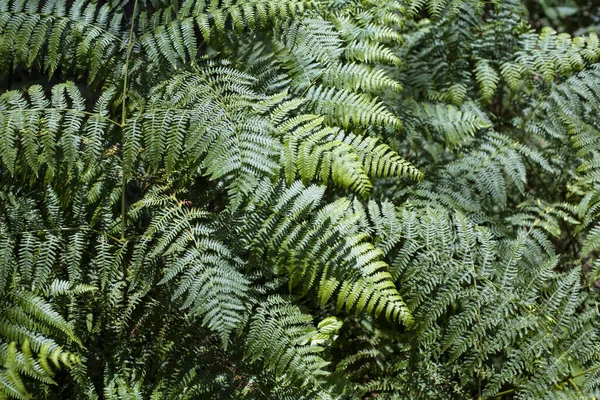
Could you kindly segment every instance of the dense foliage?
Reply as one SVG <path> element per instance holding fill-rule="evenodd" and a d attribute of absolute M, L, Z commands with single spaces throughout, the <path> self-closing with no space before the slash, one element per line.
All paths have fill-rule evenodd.
<path fill-rule="evenodd" d="M 456 399 L 460 398 L 585 399 L 600 395 L 600 41 L 590 27 L 597 23 L 593 1 L 341 0 L 0 0 L 0 356 L 0 398 L 76 399 Z"/>

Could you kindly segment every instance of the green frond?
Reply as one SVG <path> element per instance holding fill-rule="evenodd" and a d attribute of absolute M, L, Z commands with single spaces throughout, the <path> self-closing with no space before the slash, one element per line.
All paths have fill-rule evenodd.
<path fill-rule="evenodd" d="M 503 74 L 509 82 L 514 82 L 517 75 L 531 79 L 552 82 L 557 74 L 569 75 L 574 71 L 579 71 L 588 63 L 594 63 L 600 55 L 600 49 L 597 36 L 593 33 L 587 37 L 572 37 L 566 33 L 557 34 L 552 28 L 546 27 L 538 34 L 530 33 L 525 35 L 521 38 L 523 50 L 515 54 L 514 61 L 517 65 L 511 64 L 503 69 Z"/>
<path fill-rule="evenodd" d="M 600 295 L 600 41 L 594 31 L 595 3 L 582 1 L 346 0 L 0 0 L 0 399 L 8 399 L 324 399 L 369 398 L 396 399 L 573 399 L 600 397 L 600 329 L 597 303 Z"/>
<path fill-rule="evenodd" d="M 354 282 L 350 281 L 345 282 L 340 286 L 337 302 L 337 309 L 344 307 L 347 313 L 354 307 L 358 315 L 363 309 L 377 317 L 384 310 L 386 319 L 402 321 L 409 328 L 413 326 L 414 320 L 409 309 L 397 291 L 390 274 L 386 271 L 377 270 L 375 266 L 371 266 L 371 275 L 361 278 Z M 383 262 L 380 267 L 387 266 Z"/>
<path fill-rule="evenodd" d="M 387 270 L 387 265 L 380 260 L 381 251 L 367 241 L 368 236 L 358 231 L 358 223 L 364 216 L 364 209 L 343 198 L 322 207 L 318 206 L 323 196 L 323 188 L 315 186 L 304 187 L 297 182 L 276 196 L 272 211 L 265 210 L 264 220 L 252 224 L 248 228 L 251 233 L 252 247 L 256 258 L 265 254 L 271 257 L 278 269 L 288 275 L 290 289 L 300 284 L 305 295 L 318 279 L 320 302 L 325 304 L 340 285 L 337 281 L 342 278 L 349 279 L 349 283 L 339 287 L 338 307 L 345 305 L 347 310 L 356 307 L 357 313 L 364 309 L 367 313 L 379 314 L 384 309 L 389 320 L 411 324 L 411 315 L 397 291 Z"/>
<path fill-rule="evenodd" d="M 13 307 L 18 307 L 18 312 L 28 316 L 36 323 L 42 325 L 46 325 L 55 331 L 59 331 L 65 334 L 72 340 L 78 341 L 74 334 L 72 326 L 57 312 L 53 309 L 52 305 L 47 302 L 42 298 L 31 293 L 23 292 L 15 292 L 10 295 L 10 299 L 13 303 Z M 38 341 L 32 342 L 32 345 L 37 345 Z M 11 329 L 8 325 L 5 329 Z"/>
<path fill-rule="evenodd" d="M 359 155 L 364 167 L 366 173 L 372 177 L 392 177 L 409 178 L 418 180 L 423 178 L 423 174 L 415 167 L 400 156 L 387 145 L 372 137 L 362 137 L 340 131 L 335 138 L 351 145 Z"/>
<path fill-rule="evenodd" d="M 16 344 L 13 342 L 9 344 L 5 355 L 0 356 L 0 360 L 3 361 L 2 370 L 0 370 L 0 395 L 4 398 L 10 398 L 9 397 L 20 399 L 28 399 L 32 397 L 27 391 L 18 371 L 18 359 L 17 361 L 18 353 Z"/>
<path fill-rule="evenodd" d="M 335 184 L 344 187 L 349 187 L 364 196 L 368 194 L 372 186 L 358 156 L 352 147 L 341 141 L 330 141 L 335 130 L 321 126 L 324 119 L 309 115 L 298 117 L 287 121 L 279 127 L 284 134 L 284 149 L 282 157 L 287 183 L 291 184 L 298 174 L 304 182 L 309 182 L 316 177 L 326 183 L 331 175 Z"/>
<path fill-rule="evenodd" d="M 344 53 L 344 57 L 349 61 L 358 61 L 371 64 L 386 64 L 399 66 L 402 62 L 393 52 L 390 48 L 380 43 L 355 40 L 346 46 Z"/>
<path fill-rule="evenodd" d="M 351 126 L 366 127 L 375 125 L 382 126 L 388 126 L 393 128 L 400 129 L 402 125 L 401 121 L 394 115 L 376 98 L 370 98 L 369 96 L 346 90 L 337 90 L 333 88 L 328 89 L 322 86 L 314 86 L 309 89 L 305 95 L 311 107 L 312 112 L 325 116 L 326 123 L 338 125 L 346 129 Z"/>
<path fill-rule="evenodd" d="M 463 215 L 458 214 L 453 217 L 456 228 L 448 228 L 452 225 L 443 211 L 430 208 L 399 210 L 397 222 L 393 210 L 388 209 L 384 214 L 372 205 L 373 215 L 378 225 L 386 224 L 394 229 L 378 230 L 384 234 L 383 239 L 391 246 L 395 243 L 403 243 L 393 265 L 401 270 L 402 287 L 419 275 L 422 279 L 418 285 L 422 294 L 413 293 L 407 298 L 416 320 L 424 324 L 416 326 L 424 346 L 430 346 L 441 334 L 445 335 L 443 349 L 450 350 L 451 360 L 457 360 L 473 349 L 474 353 L 466 358 L 475 366 L 501 349 L 514 345 L 524 337 L 522 359 L 517 359 L 516 353 L 508 359 L 502 370 L 488 371 L 494 377 L 485 391 L 488 396 L 500 391 L 502 384 L 528 372 L 524 370 L 526 354 L 539 354 L 541 346 L 557 356 L 556 363 L 562 363 L 561 353 L 575 354 L 567 330 L 574 324 L 586 325 L 588 316 L 575 317 L 575 304 L 579 304 L 576 272 L 566 274 L 554 281 L 552 270 L 556 265 L 557 257 L 534 269 L 529 278 L 522 277 L 521 268 L 529 269 L 528 263 L 539 263 L 534 243 L 523 230 L 515 240 L 504 243 L 489 242 L 489 233 L 475 226 Z M 462 305 L 447 323 L 444 319 L 434 322 L 453 301 L 459 301 Z M 555 375 L 544 375 L 540 382 L 556 382 L 563 378 L 564 364 L 557 364 Z M 545 364 L 532 371 L 530 383 L 536 381 L 535 374 L 546 374 Z M 448 288 L 453 285 L 461 286 L 464 297 L 456 297 L 456 291 Z M 502 258 L 495 261 L 495 246 L 500 246 Z M 548 389 L 549 384 L 545 383 L 536 388 L 536 393 Z M 415 223 L 415 216 L 428 222 L 423 224 Z M 442 276 L 436 276 L 435 268 L 445 271 Z M 516 319 L 507 318 L 509 311 Z M 499 263 L 497 271 L 492 263 Z M 549 280 L 553 282 L 546 292 Z"/>
<path fill-rule="evenodd" d="M 214 180 L 224 178 L 228 181 L 231 194 L 247 195 L 264 176 L 274 176 L 278 169 L 275 159 L 279 155 L 280 143 L 276 141 L 274 129 L 267 118 L 249 114 L 251 102 L 263 99 L 250 90 L 251 77 L 226 67 L 217 66 L 206 68 L 200 73 L 181 73 L 154 90 L 151 106 L 139 117 L 128 124 L 140 124 L 143 138 L 140 146 L 144 149 L 142 156 L 154 172 L 163 166 L 169 175 L 185 169 L 193 171 L 201 169 L 203 174 Z M 135 148 L 139 148 L 140 144 L 134 144 L 131 153 L 135 153 Z M 130 139 L 137 142 L 137 135 Z M 173 103 L 169 108 L 163 105 Z M 180 160 L 186 160 L 184 165 Z"/>
<path fill-rule="evenodd" d="M 450 1 L 446 0 L 411 0 L 407 2 L 407 12 L 411 15 L 416 15 L 423 10 L 427 10 L 428 15 L 435 19 L 443 18 L 441 17 L 444 16 L 456 17 L 460 12 L 464 12 L 464 8 L 471 7 L 478 9 L 482 8 L 484 3 L 480 2 L 467 2 L 463 0 Z M 496 2 L 492 2 L 493 5 Z"/>
<path fill-rule="evenodd" d="M 553 169 L 549 164 L 538 152 L 507 137 L 496 133 L 490 133 L 480 147 L 461 158 L 448 164 L 446 168 L 448 172 L 456 181 L 465 179 L 472 184 L 471 190 L 475 190 L 479 193 L 491 199 L 501 207 L 505 207 L 510 186 L 517 188 L 520 193 L 524 193 L 527 180 L 527 165 L 536 164 L 541 169 L 553 173 Z"/>
<path fill-rule="evenodd" d="M 54 310 L 50 304 L 41 298 L 30 293 L 12 292 L 0 304 L 0 309 L 3 313 L 0 330 L 0 386 L 0 395 L 10 398 L 31 398 L 23 381 L 24 376 L 32 378 L 40 383 L 49 384 L 57 384 L 52 378 L 54 374 L 54 370 L 63 366 L 70 368 L 81 363 L 80 358 L 74 354 L 64 350 L 52 340 L 35 331 L 61 332 L 67 335 L 72 340 L 80 342 L 74 335 L 72 327 Z M 9 339 L 8 348 L 3 340 Z"/>
<path fill-rule="evenodd" d="M 287 383 L 315 389 L 320 387 L 319 380 L 330 374 L 325 368 L 329 363 L 323 360 L 319 355 L 325 348 L 310 343 L 310 339 L 316 335 L 317 331 L 312 324 L 313 318 L 309 315 L 302 313 L 300 309 L 282 297 L 272 296 L 260 307 L 256 311 L 250 323 L 250 331 L 248 337 L 248 344 L 247 357 L 253 362 L 261 360 L 265 368 L 273 373 Z"/>
<path fill-rule="evenodd" d="M 319 177 L 321 181 L 326 182 L 331 174 L 334 183 L 343 187 L 349 187 L 363 196 L 368 195 L 372 185 L 368 176 L 376 178 L 396 176 L 417 179 L 423 178 L 421 172 L 384 144 L 379 142 L 376 138 L 358 136 L 331 128 L 326 128 L 321 125 L 323 118 L 309 115 L 303 115 L 289 120 L 282 124 L 280 129 L 284 134 L 283 166 L 288 184 L 292 182 L 298 174 L 304 182 L 308 182 L 315 177 Z"/>
<path fill-rule="evenodd" d="M 323 73 L 323 84 L 329 86 L 349 90 L 361 90 L 368 93 L 377 93 L 387 89 L 399 92 L 401 91 L 401 85 L 392 79 L 382 70 L 374 69 L 364 64 L 352 63 L 348 64 L 334 64 Z"/>
<path fill-rule="evenodd" d="M 247 311 L 246 300 L 249 289 L 249 282 L 240 271 L 242 262 L 234 256 L 226 245 L 212 238 L 215 230 L 207 223 L 208 213 L 194 209 L 189 209 L 172 196 L 148 197 L 137 203 L 136 207 L 160 207 L 161 211 L 156 214 L 144 236 L 144 240 L 155 242 L 149 245 L 151 250 L 147 257 L 154 259 L 160 258 L 164 260 L 164 273 L 158 285 L 166 284 L 178 278 L 172 294 L 174 300 L 184 297 L 180 307 L 187 310 L 193 315 L 201 316 L 203 325 L 219 334 L 226 349 L 232 331 L 239 328 Z"/>
<path fill-rule="evenodd" d="M 521 69 L 518 63 L 511 62 L 504 62 L 500 68 L 500 72 L 502 76 L 506 81 L 508 85 L 511 90 L 517 90 L 519 86 L 522 81 Z"/>
<path fill-rule="evenodd" d="M 84 162 L 84 170 L 91 170 L 97 163 L 103 150 L 105 133 L 114 127 L 115 123 L 106 116 L 108 105 L 107 97 L 111 97 L 114 92 L 110 91 L 105 92 L 98 102 L 95 112 L 85 111 L 85 100 L 80 91 L 74 83 L 68 82 L 53 87 L 51 100 L 47 98 L 41 86 L 35 85 L 27 89 L 27 98 L 19 91 L 9 91 L 0 96 L 0 124 L 5 132 L 0 149 L 0 157 L 5 167 L 12 175 L 17 173 L 16 159 L 22 155 L 26 162 L 24 167 L 37 177 L 45 170 L 46 179 L 51 179 L 64 162 L 66 170 L 66 179 L 70 180 L 75 170 L 79 169 L 79 163 Z"/>
<path fill-rule="evenodd" d="M 495 94 L 499 79 L 499 76 L 495 69 L 485 60 L 479 60 L 475 67 L 475 72 L 476 78 L 480 85 L 481 92 L 484 102 L 488 102 L 493 96 Z"/>
<path fill-rule="evenodd" d="M 43 70 L 53 75 L 61 65 L 76 64 L 89 70 L 88 82 L 93 82 L 100 74 L 105 75 L 114 67 L 124 43 L 121 33 L 123 15 L 108 3 L 100 6 L 79 0 L 69 5 L 68 13 L 65 7 L 66 2 L 61 1 L 48 3 L 36 0 L 28 2 L 14 1 L 5 1 L 0 20 L 0 53 L 4 70 L 9 68 L 8 61 L 13 60 L 12 69 L 19 63 L 29 68 L 39 63 Z M 62 12 L 53 14 L 53 6 Z"/>
<path fill-rule="evenodd" d="M 594 251 L 600 250 L 600 226 L 597 226 L 591 230 L 586 237 L 583 247 L 581 251 L 582 255 L 586 255 Z"/>
<path fill-rule="evenodd" d="M 425 127 L 437 134 L 442 135 L 445 141 L 450 145 L 457 145 L 466 140 L 480 130 L 492 127 L 491 123 L 466 105 L 460 108 L 451 105 L 422 103 L 421 104 L 409 103 L 405 105 L 414 111 L 416 118 L 420 117 L 426 120 Z"/>
<path fill-rule="evenodd" d="M 280 1 L 270 0 L 226 2 L 222 4 L 218 2 L 206 2 L 202 0 L 192 0 L 187 2 L 179 9 L 168 7 L 153 13 L 142 12 L 140 16 L 139 33 L 139 41 L 150 59 L 163 59 L 176 68 L 182 63 L 195 58 L 198 51 L 198 43 L 202 41 L 208 44 L 216 41 L 230 29 L 234 30 L 239 34 L 248 30 L 264 29 L 271 24 L 280 24 L 302 13 L 309 3 L 303 0 L 290 0 Z M 197 37 L 196 31 L 200 33 L 202 37 Z"/>

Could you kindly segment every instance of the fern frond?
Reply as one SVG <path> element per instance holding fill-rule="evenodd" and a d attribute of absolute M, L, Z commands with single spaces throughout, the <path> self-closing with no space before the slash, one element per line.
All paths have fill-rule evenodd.
<path fill-rule="evenodd" d="M 291 184 L 298 174 L 304 182 L 309 182 L 315 177 L 319 177 L 321 181 L 327 182 L 330 176 L 335 184 L 344 187 L 349 187 L 364 196 L 368 194 L 372 186 L 358 156 L 352 147 L 340 141 L 329 141 L 334 132 L 333 128 L 326 128 L 321 125 L 323 119 L 315 116 L 302 116 L 286 122 L 280 128 L 282 132 L 286 132 L 284 139 L 283 163 L 287 182 Z M 301 122 L 307 122 L 306 124 L 299 126 Z"/>
<path fill-rule="evenodd" d="M 248 346 L 247 357 L 253 362 L 261 360 L 267 370 L 272 371 L 286 382 L 292 384 L 317 388 L 321 378 L 329 374 L 325 368 L 328 364 L 318 354 L 325 350 L 319 346 L 310 344 L 310 339 L 316 335 L 317 331 L 312 324 L 312 317 L 301 312 L 299 308 L 283 298 L 278 296 L 271 296 L 264 305 L 258 308 L 250 324 L 250 331 L 248 337 Z"/>
<path fill-rule="evenodd" d="M 316 186 L 304 187 L 297 182 L 277 196 L 271 212 L 268 208 L 261 220 L 253 222 L 247 229 L 251 232 L 252 247 L 256 257 L 260 257 L 265 253 L 271 257 L 280 271 L 289 275 L 289 284 L 290 288 L 301 284 L 303 293 L 307 293 L 319 278 L 320 303 L 325 304 L 338 287 L 337 279 L 345 277 L 350 279 L 350 284 L 340 287 L 338 306 L 345 305 L 347 310 L 356 307 L 358 312 L 364 309 L 368 313 L 379 314 L 382 310 L 386 310 L 386 315 L 390 320 L 411 324 L 411 314 L 399 295 L 387 271 L 387 265 L 380 260 L 381 251 L 367 241 L 367 235 L 358 231 L 357 222 L 364 217 L 364 209 L 344 198 L 319 208 L 324 189 Z M 354 296 L 350 298 L 350 288 Z M 354 295 L 360 294 L 360 300 Z"/>
<path fill-rule="evenodd" d="M 347 64 L 334 64 L 323 73 L 323 84 L 329 86 L 349 90 L 361 90 L 368 93 L 377 93 L 383 90 L 388 89 L 401 92 L 401 85 L 392 79 L 382 70 L 374 69 L 364 64 L 352 63 Z"/>
<path fill-rule="evenodd" d="M 93 169 L 103 150 L 103 140 L 105 133 L 117 124 L 105 115 L 108 102 L 104 99 L 114 94 L 109 89 L 100 99 L 95 112 L 85 111 L 85 101 L 79 89 L 71 82 L 53 86 L 51 101 L 45 97 L 41 86 L 32 86 L 27 90 L 28 100 L 20 91 L 9 91 L 0 96 L 0 124 L 5 132 L 0 149 L 1 161 L 12 175 L 16 173 L 15 159 L 22 153 L 30 172 L 37 176 L 45 169 L 46 178 L 52 178 L 60 164 L 65 163 L 68 180 L 80 161 L 85 161 L 85 170 Z"/>
<path fill-rule="evenodd" d="M 34 0 L 29 2 L 7 1 L 0 17 L 0 52 L 5 63 L 9 60 L 22 64 L 28 68 L 39 62 L 51 76 L 58 70 L 59 66 L 74 62 L 89 71 L 88 81 L 92 83 L 100 74 L 105 75 L 114 68 L 123 47 L 122 26 L 123 14 L 107 3 L 101 6 L 79 0 L 70 5 L 68 13 L 64 2 L 57 2 L 53 5 Z"/>
<path fill-rule="evenodd" d="M 200 32 L 202 40 L 208 44 L 215 41 L 229 29 L 233 29 L 240 34 L 244 31 L 249 30 L 265 29 L 268 24 L 278 24 L 283 23 L 301 13 L 309 3 L 303 0 L 287 0 L 283 1 L 263 0 L 253 2 L 241 1 L 228 2 L 221 4 L 215 1 L 208 4 L 204 1 L 188 1 L 179 11 L 171 6 L 149 15 L 142 13 L 140 26 L 139 41 L 148 55 L 152 59 L 162 59 L 175 67 L 188 60 L 195 60 L 198 49 L 199 37 L 196 37 L 196 31 Z"/>
<path fill-rule="evenodd" d="M 401 129 L 402 123 L 398 118 L 385 108 L 385 106 L 375 98 L 372 99 L 365 95 L 351 92 L 346 90 L 338 90 L 331 88 L 328 89 L 322 86 L 316 86 L 310 88 L 306 94 L 312 112 L 326 116 L 326 122 L 330 124 L 336 124 L 346 129 L 352 125 L 360 127 L 366 127 L 374 125 L 383 126 L 389 126 L 397 129 Z"/>
<path fill-rule="evenodd" d="M 349 61 L 358 61 L 371 64 L 386 64 L 398 66 L 402 63 L 399 57 L 396 56 L 389 48 L 382 44 L 378 43 L 374 43 L 367 41 L 360 41 L 356 40 L 346 46 L 344 53 L 344 57 Z"/>
<path fill-rule="evenodd" d="M 417 117 L 425 118 L 426 126 L 437 133 L 443 135 L 445 141 L 451 145 L 456 145 L 462 142 L 480 130 L 491 127 L 491 123 L 480 115 L 472 110 L 465 106 L 461 109 L 451 105 L 422 103 L 420 104 L 409 103 L 405 105 L 414 110 Z"/>
<path fill-rule="evenodd" d="M 568 75 L 573 71 L 579 71 L 588 63 L 594 63 L 600 55 L 600 49 L 597 36 L 592 33 L 588 38 L 580 37 L 573 38 L 565 33 L 559 34 L 551 28 L 545 27 L 539 35 L 530 33 L 521 37 L 523 50 L 515 54 L 514 64 L 507 64 L 503 69 L 503 73 L 508 82 L 514 82 L 518 74 L 532 80 L 540 78 L 544 81 L 553 82 L 556 74 Z"/>
<path fill-rule="evenodd" d="M 178 283 L 172 292 L 174 300 L 186 295 L 180 306 L 194 315 L 202 317 L 204 326 L 217 332 L 226 348 L 232 331 L 240 327 L 247 309 L 245 304 L 249 289 L 249 281 L 239 272 L 241 261 L 234 256 L 225 244 L 211 238 L 215 231 L 204 220 L 210 214 L 194 209 L 189 209 L 172 196 L 147 197 L 137 203 L 135 207 L 162 207 L 161 211 L 156 214 L 144 236 L 155 243 L 150 246 L 151 252 L 146 256 L 152 259 L 164 258 L 164 275 L 158 284 L 165 284 L 178 278 Z"/>
<path fill-rule="evenodd" d="M 406 177 L 417 180 L 422 179 L 423 175 L 417 168 L 401 157 L 387 145 L 372 137 L 362 137 L 348 133 L 346 134 L 340 131 L 334 139 L 343 141 L 351 145 L 359 155 L 365 169 L 366 173 L 373 177 L 390 177 L 394 176 L 404 178 Z"/>
<path fill-rule="evenodd" d="M 212 179 L 227 178 L 232 195 L 249 193 L 264 176 L 274 176 L 278 169 L 275 159 L 279 154 L 280 144 L 274 137 L 274 129 L 266 118 L 250 115 L 243 110 L 250 110 L 251 102 L 262 98 L 250 90 L 251 77 L 225 67 L 205 68 L 202 73 L 182 73 L 155 89 L 151 107 L 136 120 L 141 124 L 144 138 L 141 145 L 144 149 L 143 156 L 154 172 L 164 164 L 167 173 L 172 174 L 182 169 L 195 170 L 199 168 Z M 169 107 L 164 107 L 164 103 L 174 103 Z M 181 160 L 186 160 L 186 164 L 181 164 Z"/>
<path fill-rule="evenodd" d="M 490 66 L 488 62 L 484 60 L 479 60 L 476 65 L 475 72 L 476 78 L 480 85 L 482 96 L 484 102 L 488 102 L 493 96 L 495 94 L 499 79 L 499 75 L 492 66 Z"/>

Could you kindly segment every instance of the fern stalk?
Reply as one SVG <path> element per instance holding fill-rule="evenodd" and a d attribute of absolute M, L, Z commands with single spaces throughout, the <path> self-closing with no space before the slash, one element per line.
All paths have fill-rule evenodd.
<path fill-rule="evenodd" d="M 135 24 L 135 18 L 137 10 L 138 0 L 135 0 L 134 5 L 129 33 L 129 38 L 126 50 L 126 56 L 124 68 L 123 89 L 122 99 L 121 120 L 122 144 L 123 162 L 125 162 L 124 152 L 126 139 L 125 129 L 127 114 L 126 104 L 128 96 L 128 90 L 127 86 L 128 80 L 128 72 L 131 53 L 133 45 L 134 28 Z M 121 241 L 125 240 L 125 231 L 127 215 L 126 204 L 126 188 L 128 179 L 125 173 L 126 169 L 124 165 L 122 170 L 121 199 Z"/>

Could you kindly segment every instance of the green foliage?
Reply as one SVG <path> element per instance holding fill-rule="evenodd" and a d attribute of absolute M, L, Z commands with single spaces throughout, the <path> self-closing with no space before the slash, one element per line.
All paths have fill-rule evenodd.
<path fill-rule="evenodd" d="M 163 399 L 317 399 L 594 398 L 600 390 L 600 347 L 598 303 L 600 288 L 600 45 L 596 33 L 571 18 L 591 11 L 590 4 L 554 1 L 370 0 L 192 0 L 34 1 L 0 0 L 0 398 Z M 538 27 L 540 11 L 553 26 Z"/>

